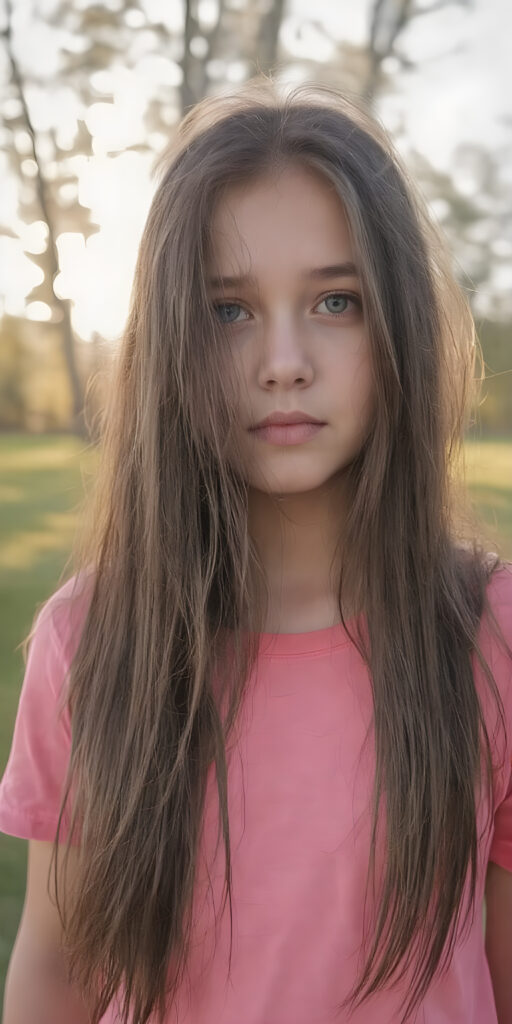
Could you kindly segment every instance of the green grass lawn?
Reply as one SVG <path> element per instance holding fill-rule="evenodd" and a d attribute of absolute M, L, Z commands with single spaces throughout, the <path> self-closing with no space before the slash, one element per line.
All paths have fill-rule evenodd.
<path fill-rule="evenodd" d="M 74 437 L 0 435 L 0 579 L 0 642 L 4 672 L 1 680 L 0 753 L 0 773 L 4 769 L 8 755 L 23 672 L 22 652 L 16 649 L 28 631 L 36 606 L 51 593 L 69 554 L 75 526 L 75 508 L 82 494 L 82 474 L 91 472 L 95 455 Z M 468 480 L 471 494 L 486 526 L 486 536 L 502 556 L 512 560 L 512 443 L 511 439 L 472 442 L 467 445 Z M 20 916 L 24 891 L 26 864 L 26 842 L 21 840 L 0 836 L 0 1006 L 6 969 Z"/>
<path fill-rule="evenodd" d="M 3 670 L 0 686 L 1 713 L 0 720 L 0 772 L 3 772 L 8 756 L 24 666 L 22 652 L 15 649 L 29 630 L 36 606 L 51 594 L 68 556 L 73 536 L 75 518 L 73 511 L 82 494 L 82 472 L 91 466 L 94 455 L 73 436 L 42 436 L 0 435 L 0 646 Z M 20 916 L 24 892 L 26 865 L 26 841 L 0 835 L 0 1006 L 2 1002 L 5 973 Z"/>

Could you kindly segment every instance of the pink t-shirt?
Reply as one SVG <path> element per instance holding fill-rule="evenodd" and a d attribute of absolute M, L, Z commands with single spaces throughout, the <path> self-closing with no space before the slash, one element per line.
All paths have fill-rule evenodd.
<path fill-rule="evenodd" d="M 224 875 L 224 851 L 222 838 L 214 861 L 218 811 L 213 770 L 209 775 L 202 844 L 195 892 L 192 952 L 178 1001 L 167 1017 L 169 1024 L 339 1024 L 380 1024 L 397 1021 L 404 986 L 375 995 L 351 1016 L 335 1011 L 352 986 L 358 971 L 370 829 L 369 811 L 374 765 L 372 732 L 364 743 L 373 713 L 369 672 L 341 624 L 303 634 L 262 634 L 259 658 L 250 677 L 234 743 L 230 744 L 228 777 L 233 886 L 233 943 L 231 977 L 227 978 L 229 946 L 229 903 L 214 934 L 214 907 L 219 913 Z M 84 617 L 86 587 L 71 600 L 72 579 L 53 595 L 41 612 L 29 653 L 9 761 L 0 788 L 0 829 L 15 836 L 44 840 L 54 838 L 60 792 L 70 748 L 70 725 L 67 713 L 57 714 L 57 704 Z M 504 701 L 509 734 L 506 748 L 503 733 L 496 733 L 496 746 L 504 758 L 495 778 L 496 813 L 480 841 L 476 910 L 470 931 L 457 942 L 449 971 L 433 983 L 416 1016 L 416 1024 L 496 1024 L 497 1018 L 484 945 L 482 911 L 486 868 L 489 858 L 512 872 L 512 661 L 482 622 L 479 637 Z M 489 588 L 490 599 L 507 641 L 512 648 L 512 564 L 495 574 Z M 480 668 L 474 659 L 475 677 L 492 730 L 495 718 Z M 115 1000 L 102 1024 L 117 1022 Z M 488 809 L 484 801 L 479 808 L 479 826 L 484 826 Z"/>

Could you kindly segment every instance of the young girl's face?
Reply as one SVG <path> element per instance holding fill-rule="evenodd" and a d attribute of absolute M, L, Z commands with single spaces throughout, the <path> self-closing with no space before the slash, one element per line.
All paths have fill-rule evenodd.
<path fill-rule="evenodd" d="M 240 384 L 238 426 L 246 478 L 253 489 L 283 495 L 318 489 L 340 474 L 356 456 L 367 433 L 372 409 L 372 372 L 354 252 L 343 207 L 332 186 L 317 173 L 296 166 L 243 185 L 230 187 L 218 204 L 213 221 L 213 248 L 209 273 L 212 303 L 220 320 L 226 325 Z M 321 422 L 321 426 L 253 430 L 256 424 L 275 412 L 305 414 Z"/>

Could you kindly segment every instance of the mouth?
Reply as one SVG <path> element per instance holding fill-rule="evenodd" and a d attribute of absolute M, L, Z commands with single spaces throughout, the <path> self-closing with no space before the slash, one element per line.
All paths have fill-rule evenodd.
<path fill-rule="evenodd" d="M 258 440 L 271 444 L 278 445 L 295 445 L 304 443 L 316 436 L 325 424 L 317 422 L 302 420 L 304 421 L 292 423 L 272 423 L 252 428 L 252 432 Z"/>
<path fill-rule="evenodd" d="M 323 422 L 301 410 L 296 410 L 285 412 L 275 410 L 250 429 L 257 429 L 268 426 L 274 426 L 295 425 L 303 423 L 310 423 L 324 425 Z"/>

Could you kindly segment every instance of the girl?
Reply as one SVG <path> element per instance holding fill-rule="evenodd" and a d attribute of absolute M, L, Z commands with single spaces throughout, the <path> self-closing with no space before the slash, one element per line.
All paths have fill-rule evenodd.
<path fill-rule="evenodd" d="M 0 793 L 0 826 L 30 841 L 26 901 L 7 980 L 5 1023 L 310 1024 L 391 1022 L 509 1024 L 512 1020 L 512 650 L 512 567 L 465 536 L 456 499 L 454 465 L 467 420 L 475 354 L 472 320 L 443 256 L 441 244 L 384 134 L 366 115 L 329 88 L 301 87 L 284 97 L 270 81 L 261 81 L 230 97 L 206 99 L 187 115 L 162 162 L 162 173 L 140 247 L 131 309 L 104 422 L 101 466 L 90 515 L 77 545 L 74 572 L 39 612 L 33 632 L 11 753 Z"/>

